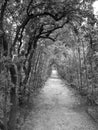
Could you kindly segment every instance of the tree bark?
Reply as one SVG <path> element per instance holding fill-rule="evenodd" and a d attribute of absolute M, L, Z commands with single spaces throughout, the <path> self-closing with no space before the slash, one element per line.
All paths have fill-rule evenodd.
<path fill-rule="evenodd" d="M 15 130 L 16 128 L 17 112 L 17 101 L 16 90 L 16 86 L 12 87 L 14 88 L 11 88 L 10 92 L 10 96 L 11 102 L 10 100 L 11 106 L 9 117 L 8 130 Z"/>
<path fill-rule="evenodd" d="M 81 61 L 80 52 L 80 48 L 78 47 L 79 60 L 79 71 L 80 83 L 80 87 L 79 89 L 81 92 L 82 88 L 82 74 L 81 65 Z"/>
<path fill-rule="evenodd" d="M 83 53 L 84 60 L 84 64 L 86 72 L 86 81 L 87 89 L 89 87 L 88 84 L 88 73 L 87 68 L 86 57 L 84 48 L 84 44 L 82 40 Z"/>
<path fill-rule="evenodd" d="M 11 103 L 9 115 L 8 128 L 8 130 L 15 130 L 16 126 L 17 114 L 17 105 L 18 107 L 17 100 L 17 95 L 16 91 L 17 83 L 17 79 L 16 74 L 17 76 L 16 70 L 14 65 L 11 65 L 10 69 L 11 79 L 13 85 L 10 90 L 10 103 Z"/>

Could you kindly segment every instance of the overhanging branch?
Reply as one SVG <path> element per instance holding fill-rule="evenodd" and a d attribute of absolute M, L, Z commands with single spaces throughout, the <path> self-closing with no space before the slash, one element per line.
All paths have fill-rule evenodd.
<path fill-rule="evenodd" d="M 53 14 L 48 12 L 44 12 L 44 13 L 35 14 L 34 16 L 34 14 L 28 15 L 27 16 L 20 26 L 17 27 L 16 35 L 12 46 L 11 49 L 10 53 L 12 51 L 18 39 L 18 35 L 19 35 L 21 28 L 24 32 L 25 25 L 26 26 L 30 20 L 38 17 L 48 16 L 52 17 L 55 21 L 59 21 L 60 20 L 65 16 L 67 15 L 63 12 L 61 16 L 59 18 L 57 14 L 53 15 Z M 51 30 L 50 33 L 52 32 Z M 67 20 L 67 22 L 68 22 L 68 21 Z M 58 28 L 58 27 L 57 26 L 57 28 Z"/>
<path fill-rule="evenodd" d="M 64 22 L 62 25 L 58 26 L 55 26 L 54 28 L 47 31 L 42 32 L 41 35 L 42 36 L 46 36 L 47 37 L 52 33 L 58 29 L 63 28 L 66 23 L 68 23 L 68 21 Z"/>
<path fill-rule="evenodd" d="M 49 39 L 53 41 L 54 43 L 55 41 L 55 39 L 51 37 L 40 36 L 39 38 L 45 39 Z"/>

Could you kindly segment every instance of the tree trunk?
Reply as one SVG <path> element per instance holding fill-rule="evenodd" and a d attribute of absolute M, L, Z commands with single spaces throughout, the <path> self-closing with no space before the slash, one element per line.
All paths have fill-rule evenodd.
<path fill-rule="evenodd" d="M 78 89 L 80 85 L 80 81 L 79 78 L 80 80 L 79 75 L 79 70 L 77 66 L 76 69 L 76 75 L 78 82 Z M 74 56 L 76 60 L 77 59 L 76 55 L 73 49 Z"/>
<path fill-rule="evenodd" d="M 4 105 L 3 109 L 4 117 L 4 126 L 5 128 L 3 129 L 8 130 L 7 117 L 7 89 L 8 85 L 7 87 L 8 84 L 5 84 L 4 93 Z"/>
<path fill-rule="evenodd" d="M 11 101 L 9 102 L 11 102 L 11 106 L 9 119 L 8 130 L 15 130 L 16 128 L 17 112 L 17 100 L 16 91 L 16 87 L 15 85 L 12 89 L 11 87 L 10 93 L 10 97 Z"/>
<path fill-rule="evenodd" d="M 80 87 L 79 89 L 81 92 L 82 88 L 82 74 L 81 65 L 81 61 L 80 52 L 80 48 L 78 47 L 79 60 L 79 71 L 80 83 Z"/>
<path fill-rule="evenodd" d="M 92 88 L 92 92 L 91 93 L 93 97 L 93 95 L 94 83 L 94 77 L 93 66 L 92 62 L 93 56 L 93 50 L 92 49 L 90 50 L 91 52 L 90 64 L 91 74 L 91 80 Z"/>
<path fill-rule="evenodd" d="M 11 78 L 11 82 L 12 80 L 13 85 L 10 90 L 10 103 L 11 103 L 9 116 L 8 129 L 9 130 L 15 130 L 16 126 L 17 114 L 17 97 L 16 90 L 17 82 L 17 78 L 16 74 L 17 76 L 16 70 L 14 65 L 11 65 L 10 70 Z"/>
<path fill-rule="evenodd" d="M 87 89 L 89 87 L 88 84 L 88 73 L 87 69 L 86 58 L 85 54 L 84 45 L 83 41 L 82 41 L 83 53 L 84 60 L 84 64 L 86 72 L 86 81 Z"/>

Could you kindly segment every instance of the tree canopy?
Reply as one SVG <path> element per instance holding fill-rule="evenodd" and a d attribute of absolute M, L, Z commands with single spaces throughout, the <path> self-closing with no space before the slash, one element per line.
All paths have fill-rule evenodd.
<path fill-rule="evenodd" d="M 94 14 L 94 10 L 92 5 L 96 0 L 1 0 L 0 3 L 0 78 L 1 76 L 0 85 L 0 92 L 4 94 L 4 96 L 0 96 L 3 98 L 3 102 L 0 98 L 1 105 L 2 103 L 4 107 L 4 112 L 2 107 L 1 110 L 4 115 L 0 119 L 0 129 L 5 130 L 14 130 L 16 127 L 17 118 L 17 114 L 16 110 L 25 100 L 29 99 L 31 93 L 36 89 L 41 88 L 44 83 L 49 76 L 51 72 L 51 66 L 56 63 L 59 74 L 65 79 L 69 82 L 76 85 L 81 91 L 81 88 L 85 89 L 92 84 L 91 88 L 95 88 L 97 83 L 98 67 L 97 68 L 98 62 L 98 35 L 98 19 Z"/>

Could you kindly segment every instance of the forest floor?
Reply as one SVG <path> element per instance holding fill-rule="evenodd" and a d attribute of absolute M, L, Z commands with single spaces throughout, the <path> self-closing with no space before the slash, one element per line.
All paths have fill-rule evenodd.
<path fill-rule="evenodd" d="M 83 101 L 79 95 L 72 89 L 67 86 L 58 76 L 56 72 L 53 72 L 51 76 L 47 81 L 44 86 L 40 91 L 38 95 L 34 97 L 33 98 L 32 105 L 33 103 L 33 108 L 28 117 L 25 121 L 25 124 L 23 125 L 21 130 L 98 130 L 98 128 L 97 123 L 95 123 L 86 111 L 86 107 Z"/>

